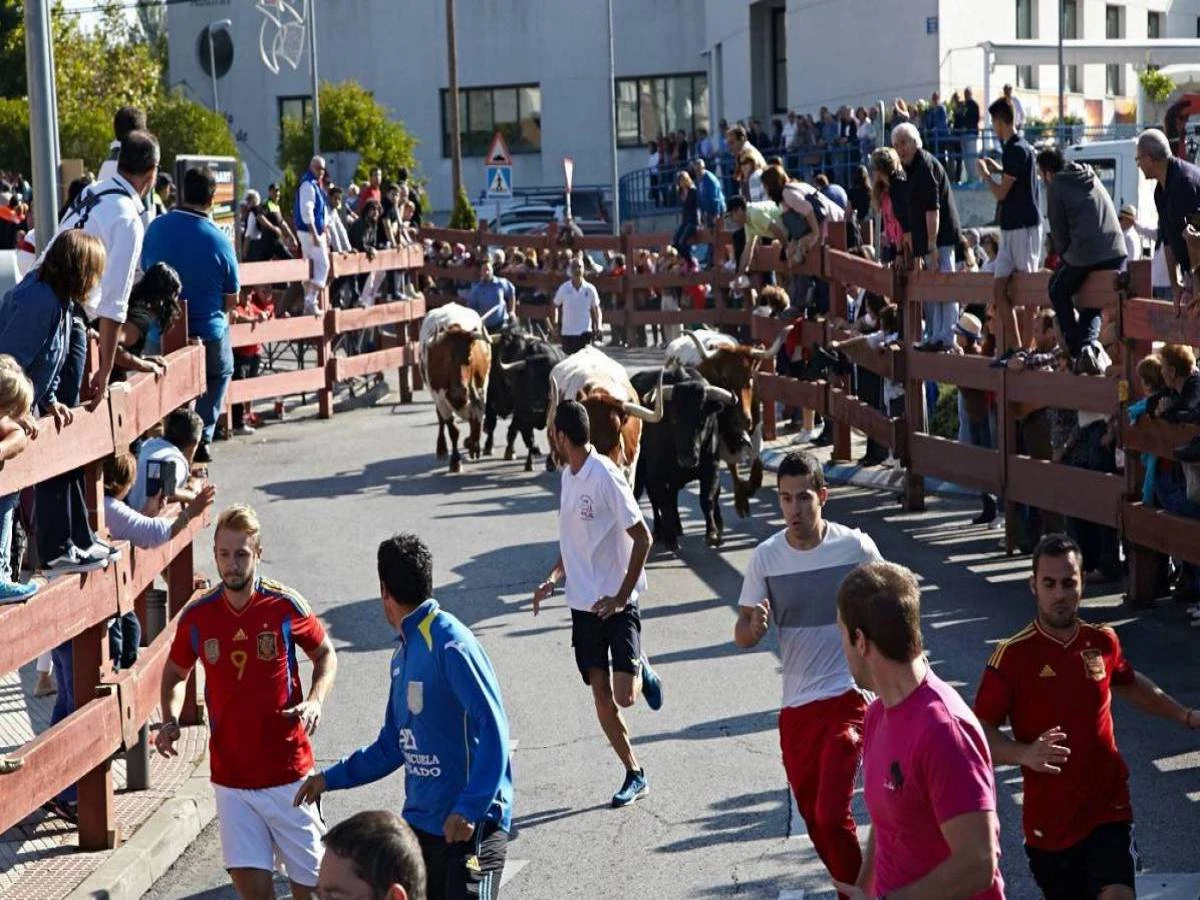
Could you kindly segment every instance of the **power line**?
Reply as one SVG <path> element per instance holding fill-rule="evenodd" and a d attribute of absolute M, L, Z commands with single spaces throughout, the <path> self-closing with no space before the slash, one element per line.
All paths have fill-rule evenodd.
<path fill-rule="evenodd" d="M 150 9 L 171 6 L 192 1 L 190 0 L 135 0 L 129 3 L 117 2 L 105 4 L 97 3 L 93 6 L 69 8 L 63 8 L 58 11 L 64 14 L 79 15 L 106 12 L 110 9 L 126 12 L 150 8 Z"/>

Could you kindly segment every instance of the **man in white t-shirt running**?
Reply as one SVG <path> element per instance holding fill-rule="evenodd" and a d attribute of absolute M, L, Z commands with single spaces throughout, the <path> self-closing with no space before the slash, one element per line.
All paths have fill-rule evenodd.
<path fill-rule="evenodd" d="M 662 684 L 641 649 L 641 623 L 637 601 L 647 586 L 644 567 L 652 539 L 629 485 L 619 469 L 589 444 L 589 422 L 585 407 L 573 400 L 565 400 L 557 406 L 550 437 L 567 466 L 562 470 L 559 521 L 560 556 L 546 579 L 537 588 L 532 599 L 535 617 L 542 603 L 553 593 L 557 582 L 566 576 L 566 599 L 572 616 L 572 644 L 577 665 L 585 683 L 591 687 L 600 723 L 609 741 L 627 771 L 622 787 L 612 798 L 613 807 L 626 806 L 649 793 L 649 782 L 632 749 L 629 728 L 619 708 L 632 706 L 641 693 L 652 710 L 662 706 Z"/>
<path fill-rule="evenodd" d="M 851 808 L 855 775 L 860 762 L 866 699 L 856 686 L 844 656 L 837 624 L 837 590 L 843 578 L 859 564 L 881 559 L 873 540 L 862 532 L 823 519 L 822 510 L 828 495 L 821 464 L 808 452 L 791 452 L 781 461 L 778 472 L 778 492 L 786 527 L 755 548 L 745 574 L 733 638 L 739 647 L 752 648 L 762 640 L 772 618 L 778 628 L 783 677 L 783 701 L 779 721 L 781 751 L 787 779 L 814 846 L 833 878 L 854 884 L 863 860 Z"/>
<path fill-rule="evenodd" d="M 601 326 L 601 315 L 599 298 L 595 286 L 583 279 L 583 262 L 576 257 L 569 264 L 569 280 L 560 285 L 553 299 L 555 310 L 554 326 L 560 335 L 564 352 L 571 354 L 585 347 L 599 334 Z"/>

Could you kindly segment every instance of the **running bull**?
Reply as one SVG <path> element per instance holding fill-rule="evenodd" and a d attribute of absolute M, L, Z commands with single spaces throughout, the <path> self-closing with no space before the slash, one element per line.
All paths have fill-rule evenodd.
<path fill-rule="evenodd" d="M 491 365 L 492 345 L 478 313 L 456 303 L 450 303 L 428 312 L 423 320 L 420 332 L 420 368 L 434 401 L 438 419 L 437 456 L 441 460 L 447 456 L 445 430 L 450 436 L 450 472 L 459 472 L 461 468 L 456 418 L 468 423 L 469 433 L 463 445 L 473 460 L 480 456 L 480 440 Z"/>
<path fill-rule="evenodd" d="M 738 343 L 736 339 L 723 333 L 709 330 L 686 331 L 667 346 L 665 368 L 695 368 L 711 385 L 725 389 L 734 395 L 736 401 L 721 414 L 719 423 L 721 456 L 726 463 L 733 483 L 735 511 L 743 518 L 749 516 L 749 500 L 761 486 L 763 476 L 762 455 L 762 404 L 754 378 L 763 361 L 775 357 L 790 330 L 790 326 L 780 333 L 769 348 L 759 348 Z M 746 482 L 740 478 L 739 467 L 742 454 L 750 450 L 750 471 Z"/>
<path fill-rule="evenodd" d="M 671 552 L 677 551 L 682 529 L 678 511 L 678 491 L 692 481 L 699 480 L 699 504 L 705 520 L 705 539 L 709 546 L 719 546 L 723 540 L 723 519 L 719 505 L 721 456 L 718 418 L 723 412 L 736 404 L 737 398 L 729 391 L 712 385 L 694 368 L 675 368 L 668 372 L 643 371 L 635 374 L 631 380 L 647 402 L 658 384 L 664 411 L 662 422 L 645 425 L 636 475 L 635 494 L 647 493 L 654 513 L 654 536 Z"/>
<path fill-rule="evenodd" d="M 551 372 L 546 425 L 549 434 L 557 404 L 564 399 L 576 399 L 587 409 L 590 427 L 590 441 L 596 450 L 612 459 L 632 486 L 637 463 L 643 422 L 660 422 L 663 414 L 661 391 L 653 411 L 643 406 L 623 366 L 593 346 L 589 345 L 558 363 Z M 564 463 L 552 445 L 547 458 L 547 469 L 552 470 Z"/>
<path fill-rule="evenodd" d="M 492 367 L 488 390 L 484 429 L 486 435 L 483 454 L 490 455 L 493 447 L 493 433 L 497 418 L 510 418 L 504 460 L 513 460 L 516 435 L 520 433 L 527 450 L 525 471 L 533 471 L 533 458 L 540 454 L 534 440 L 534 431 L 545 427 L 549 408 L 551 370 L 565 357 L 561 350 L 544 339 L 527 334 L 515 326 L 509 326 L 493 339 Z"/>

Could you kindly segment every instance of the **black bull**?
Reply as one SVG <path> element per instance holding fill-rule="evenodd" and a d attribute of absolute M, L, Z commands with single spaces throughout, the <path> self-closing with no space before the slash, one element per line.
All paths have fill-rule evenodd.
<path fill-rule="evenodd" d="M 719 546 L 723 540 L 723 519 L 719 505 L 721 456 L 718 416 L 737 401 L 731 392 L 711 385 L 694 369 L 671 370 L 662 375 L 664 415 L 661 422 L 644 424 L 635 479 L 635 494 L 640 497 L 643 490 L 648 494 L 654 515 L 654 535 L 668 550 L 677 551 L 682 529 L 678 511 L 678 491 L 692 481 L 699 480 L 699 502 L 705 521 L 705 539 L 709 546 Z M 647 404 L 658 383 L 659 371 L 637 372 L 631 379 L 635 389 Z"/>
<path fill-rule="evenodd" d="M 493 433 L 499 418 L 510 419 L 504 460 L 513 460 L 516 435 L 520 433 L 527 450 L 525 470 L 532 471 L 534 457 L 541 453 L 534 442 L 534 430 L 545 427 L 550 390 L 550 372 L 565 356 L 560 349 L 542 339 L 531 336 L 516 328 L 506 328 L 494 337 L 491 372 L 483 427 L 486 437 L 482 454 L 491 455 L 493 451 Z"/>

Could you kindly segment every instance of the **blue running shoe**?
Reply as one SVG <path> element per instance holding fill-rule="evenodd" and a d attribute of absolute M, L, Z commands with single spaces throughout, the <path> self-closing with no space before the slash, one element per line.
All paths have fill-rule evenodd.
<path fill-rule="evenodd" d="M 642 678 L 642 693 L 646 700 L 649 707 L 653 710 L 659 710 L 663 704 L 663 689 L 662 680 L 651 667 L 646 657 L 642 656 L 641 660 Z"/>
<path fill-rule="evenodd" d="M 20 603 L 26 601 L 36 594 L 39 588 L 38 584 L 31 582 L 0 582 L 0 604 Z"/>
<path fill-rule="evenodd" d="M 619 808 L 630 805 L 636 800 L 649 795 L 649 784 L 644 770 L 628 771 L 622 787 L 612 798 L 612 808 Z"/>

